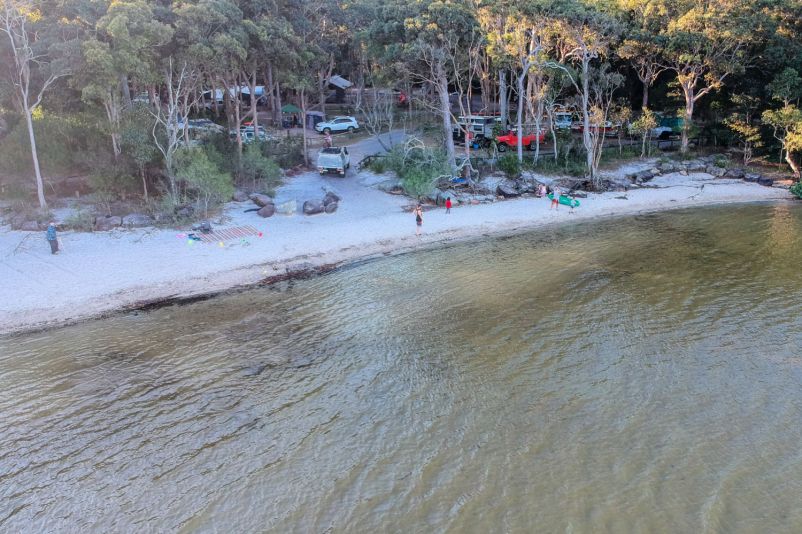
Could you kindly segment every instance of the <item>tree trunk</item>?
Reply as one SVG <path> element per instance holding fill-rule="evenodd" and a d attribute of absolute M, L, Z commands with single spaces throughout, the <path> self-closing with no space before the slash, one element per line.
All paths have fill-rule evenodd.
<path fill-rule="evenodd" d="M 132 104 L 132 99 L 130 91 L 128 76 L 127 74 L 123 74 L 120 78 L 120 85 L 122 90 L 122 94 L 124 99 L 124 103 L 126 107 L 130 107 Z"/>
<path fill-rule="evenodd" d="M 643 91 L 642 98 L 642 105 L 641 109 L 645 111 L 648 107 L 649 89 L 649 84 L 648 80 L 642 80 Z"/>
<path fill-rule="evenodd" d="M 254 134 L 256 137 L 257 142 L 258 140 L 258 116 L 256 90 L 256 68 L 254 64 L 251 77 L 249 81 L 250 101 L 252 117 L 252 120 L 254 128 Z"/>
<path fill-rule="evenodd" d="M 306 127 L 306 99 L 305 90 L 303 87 L 300 92 L 300 101 L 302 113 L 302 123 L 301 125 L 302 129 L 303 143 L 304 161 L 307 168 L 310 164 L 308 152 L 308 143 Z"/>
<path fill-rule="evenodd" d="M 144 165 L 139 165 L 140 175 L 142 180 L 143 186 L 143 190 L 144 200 L 148 202 L 148 193 L 147 182 L 145 173 L 144 169 Z"/>
<path fill-rule="evenodd" d="M 541 119 L 543 112 L 543 103 L 542 99 L 539 99 L 536 107 L 535 124 L 535 150 L 534 161 L 536 164 L 539 160 L 540 150 Z"/>
<path fill-rule="evenodd" d="M 590 59 L 587 55 L 583 57 L 582 66 L 582 92 L 581 97 L 582 103 L 583 125 L 583 144 L 586 150 L 586 164 L 590 179 L 595 189 L 597 185 L 596 181 L 594 146 L 590 131 L 589 100 L 589 63 Z"/>
<path fill-rule="evenodd" d="M 278 111 L 276 109 L 275 88 L 273 78 L 273 74 L 272 63 L 268 63 L 265 73 L 265 91 L 269 91 L 266 96 L 271 108 L 271 117 L 274 127 L 277 123 L 278 119 L 277 115 Z"/>
<path fill-rule="evenodd" d="M 44 194 L 43 181 L 38 158 L 38 154 L 33 126 L 31 109 L 28 107 L 27 96 L 23 96 L 24 111 L 29 137 L 32 158 L 34 167 L 37 190 L 37 194 L 40 208 L 44 210 L 48 208 Z"/>
<path fill-rule="evenodd" d="M 683 125 L 681 137 L 681 153 L 684 154 L 688 152 L 689 146 L 689 137 L 694 108 L 695 98 L 693 86 L 690 81 L 683 81 L 681 83 L 685 100 L 684 124 Z"/>
<path fill-rule="evenodd" d="M 519 163 L 523 163 L 522 131 L 525 93 L 524 86 L 524 81 L 528 68 L 524 68 L 521 73 L 517 77 L 517 85 L 518 97 L 516 121 L 517 133 L 517 143 L 516 141 L 517 156 Z"/>
<path fill-rule="evenodd" d="M 502 69 L 498 71 L 499 81 L 499 103 L 498 107 L 501 118 L 502 128 L 506 129 L 508 120 L 508 105 L 507 95 L 508 91 L 507 84 L 507 74 L 506 70 Z"/>
<path fill-rule="evenodd" d="M 436 90 L 439 97 L 445 140 L 445 145 L 447 156 L 447 162 L 453 173 L 456 172 L 456 164 L 454 140 L 452 135 L 451 108 L 449 98 L 448 85 L 448 81 L 443 64 L 437 64 L 435 68 Z"/>
<path fill-rule="evenodd" d="M 791 151 L 787 150 L 785 152 L 785 160 L 791 168 L 793 173 L 796 180 L 800 180 L 800 167 L 798 163 L 794 159 L 792 156 Z"/>

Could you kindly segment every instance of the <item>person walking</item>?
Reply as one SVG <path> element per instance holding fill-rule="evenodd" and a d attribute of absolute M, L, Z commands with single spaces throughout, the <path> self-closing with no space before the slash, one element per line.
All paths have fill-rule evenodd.
<path fill-rule="evenodd" d="M 450 198 L 451 197 L 447 197 L 445 203 L 446 210 L 446 214 L 450 214 L 450 213 L 452 206 L 452 202 Z"/>
<path fill-rule="evenodd" d="M 550 211 L 552 209 L 558 210 L 560 194 L 561 194 L 559 188 L 555 186 L 554 188 L 553 186 L 553 194 L 551 203 L 550 207 Z"/>
<path fill-rule="evenodd" d="M 332 137 L 330 133 L 326 133 L 324 139 L 324 145 L 327 149 L 332 147 L 333 143 Z"/>
<path fill-rule="evenodd" d="M 59 251 L 59 246 L 57 237 L 56 228 L 55 222 L 51 221 L 48 226 L 46 233 L 46 239 L 50 245 L 51 249 L 51 254 L 57 254 Z"/>
<path fill-rule="evenodd" d="M 416 235 L 421 235 L 421 229 L 423 221 L 422 207 L 420 203 L 416 207 L 414 211 L 416 225 Z"/>

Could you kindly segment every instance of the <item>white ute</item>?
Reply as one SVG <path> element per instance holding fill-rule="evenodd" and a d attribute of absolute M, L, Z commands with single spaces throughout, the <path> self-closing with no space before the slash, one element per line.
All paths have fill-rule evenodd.
<path fill-rule="evenodd" d="M 328 172 L 336 172 L 345 177 L 346 171 L 350 166 L 350 156 L 347 147 L 331 147 L 324 148 L 319 152 L 317 166 L 319 173 L 323 175 Z"/>

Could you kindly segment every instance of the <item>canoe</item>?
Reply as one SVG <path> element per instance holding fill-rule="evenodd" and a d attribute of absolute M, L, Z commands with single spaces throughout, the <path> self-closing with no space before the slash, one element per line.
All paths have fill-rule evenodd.
<path fill-rule="evenodd" d="M 570 198 L 562 194 L 559 199 L 560 204 L 572 207 L 577 207 L 581 204 L 578 200 Z M 548 198 L 553 200 L 553 193 L 549 193 Z"/>

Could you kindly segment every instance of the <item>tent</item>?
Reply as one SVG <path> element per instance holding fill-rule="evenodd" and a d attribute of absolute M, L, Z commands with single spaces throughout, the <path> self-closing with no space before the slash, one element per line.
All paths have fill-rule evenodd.
<path fill-rule="evenodd" d="M 301 113 L 302 111 L 301 109 L 296 106 L 292 104 L 285 104 L 281 109 L 282 114 L 283 113 Z"/>

